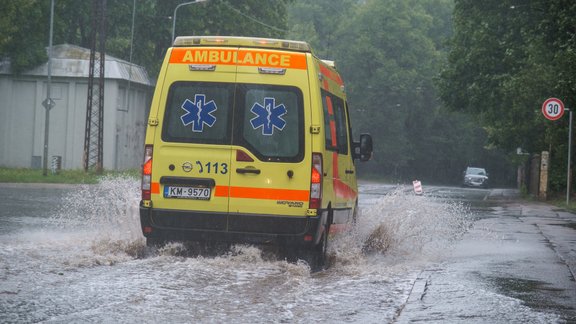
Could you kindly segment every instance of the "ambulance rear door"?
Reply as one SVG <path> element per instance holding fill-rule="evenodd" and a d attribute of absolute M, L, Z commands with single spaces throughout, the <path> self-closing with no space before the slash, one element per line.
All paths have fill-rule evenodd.
<path fill-rule="evenodd" d="M 262 214 L 284 216 L 306 216 L 310 191 L 311 157 L 309 126 L 310 120 L 308 75 L 306 59 L 311 54 L 273 50 L 240 48 L 238 55 L 238 71 L 237 80 L 234 142 L 230 172 L 230 220 L 234 223 L 234 214 L 255 215 Z"/>
<path fill-rule="evenodd" d="M 228 48 L 224 49 L 215 47 L 180 48 L 176 47 L 172 51 L 165 82 L 167 89 L 164 99 L 165 111 L 160 120 L 162 131 L 157 132 L 154 149 L 153 177 L 159 183 L 157 197 L 153 197 L 154 208 L 199 212 L 204 215 L 226 214 L 228 210 L 228 188 L 232 170 L 231 155 L 232 127 L 235 87 L 236 66 L 233 61 L 238 48 Z"/>

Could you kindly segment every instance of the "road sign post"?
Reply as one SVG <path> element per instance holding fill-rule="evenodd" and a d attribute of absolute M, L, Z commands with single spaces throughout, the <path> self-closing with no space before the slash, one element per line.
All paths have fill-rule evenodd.
<path fill-rule="evenodd" d="M 44 139 L 43 162 L 43 176 L 47 176 L 47 163 L 48 155 L 49 133 L 49 125 L 50 111 L 55 104 L 54 100 L 51 97 L 51 89 L 52 53 L 53 31 L 54 4 L 55 0 L 51 0 L 50 9 L 50 16 L 49 39 L 48 53 L 47 74 L 47 97 L 42 103 L 45 109 L 45 128 Z"/>
<path fill-rule="evenodd" d="M 567 207 L 569 205 L 570 197 L 570 190 L 571 168 L 571 158 L 572 136 L 572 109 L 567 109 L 569 112 L 569 120 L 568 151 L 567 173 L 567 180 L 566 199 L 566 203 Z"/>
<path fill-rule="evenodd" d="M 567 173 L 566 196 L 566 205 L 569 205 L 570 197 L 570 190 L 571 168 L 571 158 L 572 136 L 572 110 L 565 108 L 563 103 L 560 99 L 554 98 L 548 98 L 543 104 L 541 109 L 544 116 L 546 118 L 553 121 L 557 120 L 563 116 L 565 110 L 569 111 L 569 125 L 568 144 Z"/>

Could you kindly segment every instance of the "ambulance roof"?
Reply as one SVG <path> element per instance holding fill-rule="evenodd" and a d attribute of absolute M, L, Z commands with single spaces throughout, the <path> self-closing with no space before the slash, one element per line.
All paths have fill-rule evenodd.
<path fill-rule="evenodd" d="M 228 46 L 251 47 L 274 49 L 286 50 L 302 52 L 312 52 L 311 48 L 308 43 L 301 41 L 284 40 L 267 38 L 246 37 L 228 36 L 178 36 L 174 42 L 174 47 L 203 46 Z"/>

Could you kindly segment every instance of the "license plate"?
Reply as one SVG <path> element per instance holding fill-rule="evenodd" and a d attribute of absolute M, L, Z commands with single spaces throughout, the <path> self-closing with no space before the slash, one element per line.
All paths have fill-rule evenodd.
<path fill-rule="evenodd" d="M 164 198 L 179 198 L 188 199 L 205 200 L 209 200 L 211 196 L 211 188 L 207 187 L 196 187 L 174 186 L 164 186 Z"/>

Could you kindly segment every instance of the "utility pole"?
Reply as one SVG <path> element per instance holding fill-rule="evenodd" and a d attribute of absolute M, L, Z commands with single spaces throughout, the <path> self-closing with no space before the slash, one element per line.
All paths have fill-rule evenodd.
<path fill-rule="evenodd" d="M 42 103 L 45 109 L 45 129 L 44 140 L 43 163 L 43 175 L 47 176 L 48 155 L 49 133 L 49 121 L 50 111 L 53 107 L 55 103 L 51 97 L 51 71 L 52 51 L 53 29 L 54 3 L 55 0 L 51 0 L 50 13 L 49 40 L 48 54 L 47 73 L 47 97 Z"/>
<path fill-rule="evenodd" d="M 103 168 L 103 129 L 104 107 L 104 70 L 105 66 L 106 12 L 106 4 L 107 0 L 93 0 L 93 8 L 92 31 L 89 73 L 87 102 L 85 134 L 83 162 L 85 172 L 94 169 L 97 173 L 101 173 Z"/>

